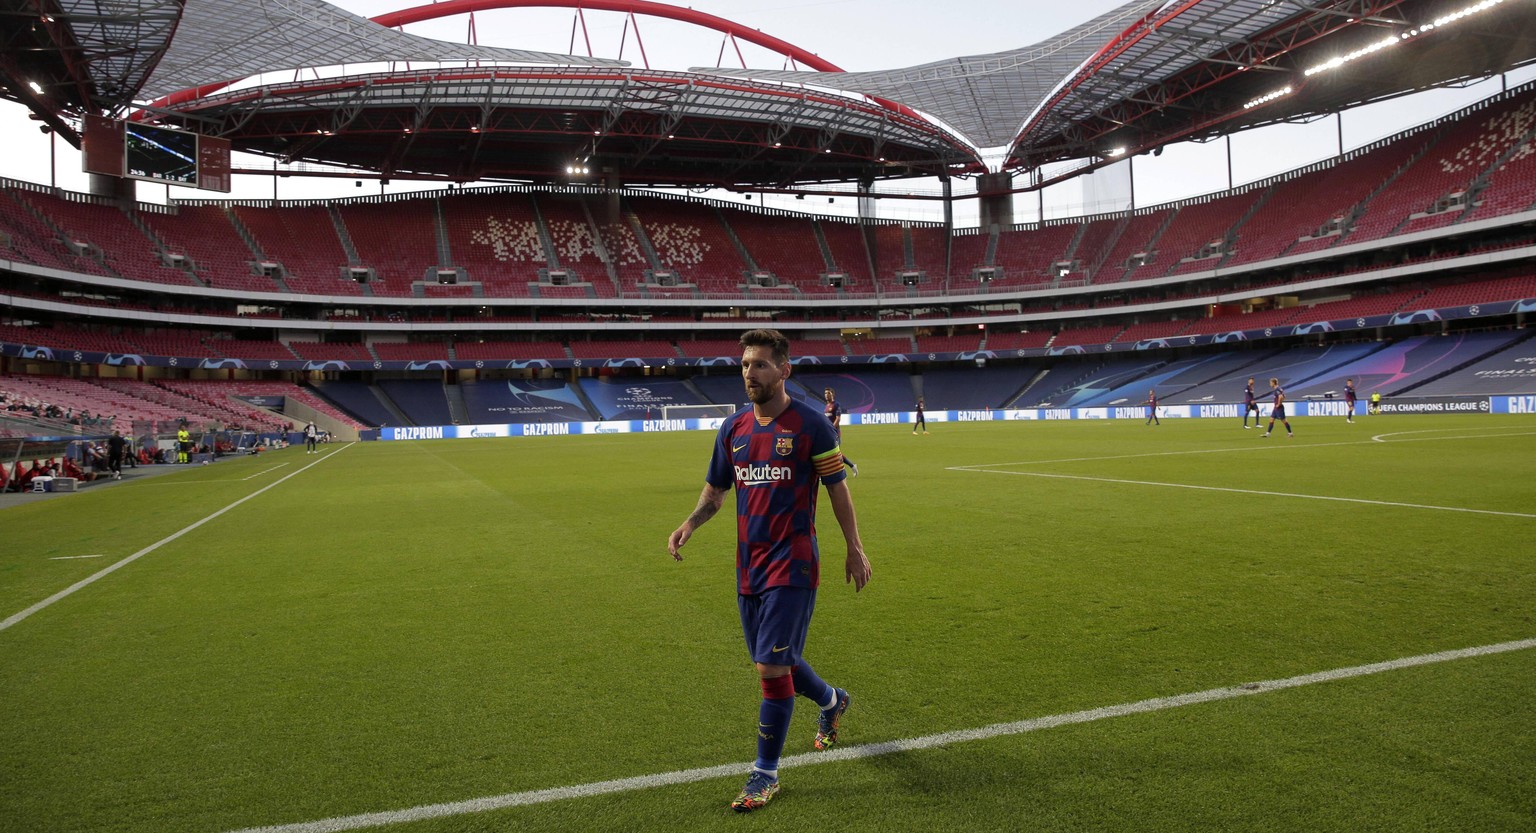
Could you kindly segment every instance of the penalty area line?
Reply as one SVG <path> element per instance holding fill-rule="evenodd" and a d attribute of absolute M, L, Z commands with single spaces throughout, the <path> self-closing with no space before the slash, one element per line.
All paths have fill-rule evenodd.
<path fill-rule="evenodd" d="M 0 631 L 6 630 L 21 621 L 82 589 L 127 565 L 215 519 L 246 502 L 281 484 L 334 454 L 333 453 L 299 469 L 173 533 L 119 561 L 112 564 L 0 622 Z"/>
<path fill-rule="evenodd" d="M 1535 638 L 1393 659 L 1386 661 L 1140 701 L 920 737 L 793 755 L 781 759 L 780 769 L 877 757 L 896 753 L 918 751 L 972 741 L 1017 735 L 1041 730 L 1242 697 L 1445 662 L 1536 648 Z M 750 764 L 737 763 L 486 797 L 313 821 L 243 829 L 232 833 L 330 833 L 590 797 L 642 790 L 742 775 L 748 771 Z"/>
<path fill-rule="evenodd" d="M 1454 512 L 1534 519 L 1536 514 L 1471 508 L 1420 504 L 1322 495 L 1317 495 L 1189 484 L 1038 472 L 1028 472 L 993 469 L 970 468 L 965 470 L 981 473 L 1098 482 L 1127 485 L 1149 486 L 1311 500 L 1352 503 L 1369 505 Z"/>

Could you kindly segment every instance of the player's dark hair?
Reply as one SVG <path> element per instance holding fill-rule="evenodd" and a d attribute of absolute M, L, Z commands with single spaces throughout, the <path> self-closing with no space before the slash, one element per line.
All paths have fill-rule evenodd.
<path fill-rule="evenodd" d="M 748 331 L 742 334 L 739 340 L 739 345 L 743 350 L 753 347 L 765 347 L 770 349 L 775 363 L 783 364 L 789 361 L 789 341 L 784 335 L 775 329 L 762 328 Z"/>

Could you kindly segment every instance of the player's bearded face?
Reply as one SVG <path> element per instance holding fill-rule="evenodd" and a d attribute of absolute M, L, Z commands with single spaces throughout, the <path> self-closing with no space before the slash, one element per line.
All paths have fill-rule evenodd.
<path fill-rule="evenodd" d="M 771 349 L 762 347 L 752 347 L 745 350 L 741 362 L 742 373 L 746 392 L 750 401 L 759 405 L 766 404 L 775 399 L 783 389 L 784 380 L 787 375 L 786 369 L 774 362 Z"/>

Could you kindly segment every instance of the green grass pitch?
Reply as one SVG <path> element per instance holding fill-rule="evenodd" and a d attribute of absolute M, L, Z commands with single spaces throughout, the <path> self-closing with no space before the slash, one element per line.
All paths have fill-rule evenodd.
<path fill-rule="evenodd" d="M 226 831 L 309 822 L 751 761 L 759 690 L 742 647 L 734 602 L 730 505 L 673 562 L 664 542 L 698 499 L 712 434 L 690 433 L 358 444 L 316 458 L 293 449 L 0 510 L 0 618 L 10 617 L 160 541 L 152 551 L 0 631 L 0 830 L 5 833 Z M 852 486 L 874 579 L 860 594 L 842 582 L 842 540 L 826 499 L 821 500 L 823 584 L 806 656 L 826 679 L 855 693 L 842 738 L 858 747 L 1536 636 L 1536 422 L 1525 416 L 1295 419 L 1296 438 L 1241 429 L 1237 420 L 933 424 L 926 438 L 904 426 L 848 427 L 844 446 L 862 468 Z M 1536 651 L 1525 649 L 927 749 L 784 768 L 782 794 L 762 812 L 736 817 L 726 807 L 742 775 L 414 821 L 386 815 L 389 833 L 576 830 L 1517 831 L 1536 823 Z M 815 712 L 799 703 L 786 755 L 810 753 Z M 163 540 L 267 486 L 273 487 L 170 541 Z"/>

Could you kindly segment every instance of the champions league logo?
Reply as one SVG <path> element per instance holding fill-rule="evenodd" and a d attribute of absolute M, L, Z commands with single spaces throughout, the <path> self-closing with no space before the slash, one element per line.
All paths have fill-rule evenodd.
<path fill-rule="evenodd" d="M 230 358 L 223 359 L 203 359 L 198 366 L 203 369 L 246 369 L 247 365 L 243 360 Z"/>
<path fill-rule="evenodd" d="M 426 370 L 430 370 L 445 371 L 451 369 L 450 363 L 445 360 L 427 360 L 425 361 L 413 361 L 407 364 L 406 369 L 411 371 Z"/>
<path fill-rule="evenodd" d="M 1048 355 L 1053 356 L 1076 355 L 1082 355 L 1087 351 L 1080 345 L 1069 345 L 1061 347 L 1050 348 Z"/>
<path fill-rule="evenodd" d="M 1389 325 L 1428 323 L 1442 320 L 1438 312 L 1432 309 L 1403 313 L 1394 314 L 1389 321 Z"/>
<path fill-rule="evenodd" d="M 306 362 L 303 369 L 307 371 L 346 371 L 351 369 L 346 362 L 338 360 L 317 360 Z"/>
<path fill-rule="evenodd" d="M 1323 321 L 1296 326 L 1293 331 L 1293 335 L 1303 335 L 1315 333 L 1320 333 L 1333 332 L 1335 328 L 1330 322 Z"/>

